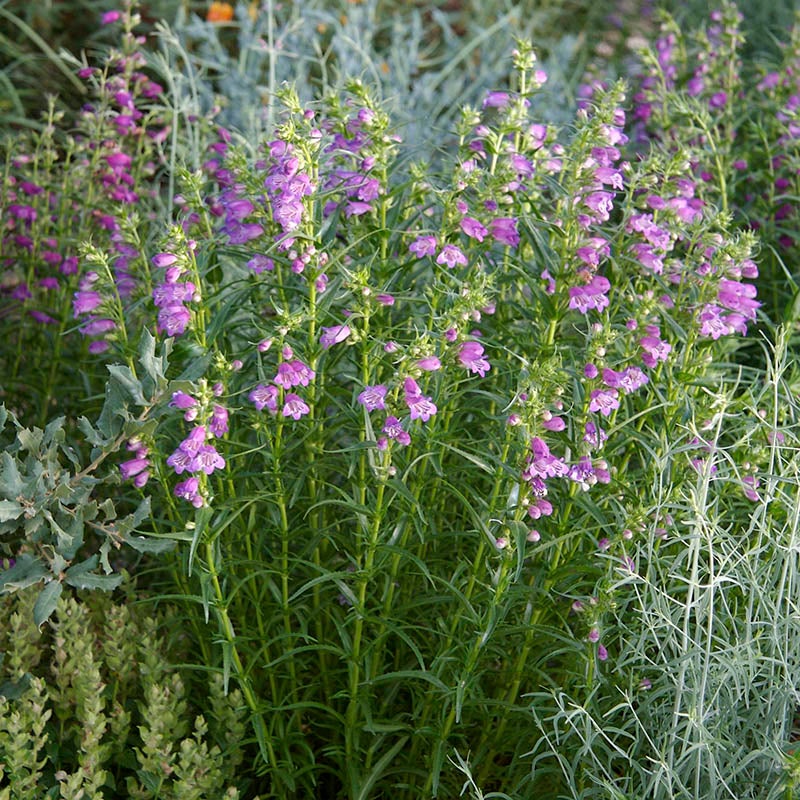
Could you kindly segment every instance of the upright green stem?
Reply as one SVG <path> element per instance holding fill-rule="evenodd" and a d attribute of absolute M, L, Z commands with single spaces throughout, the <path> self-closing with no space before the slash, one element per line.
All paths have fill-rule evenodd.
<path fill-rule="evenodd" d="M 214 607 L 225 644 L 229 650 L 236 677 L 247 705 L 251 712 L 258 742 L 262 750 L 262 755 L 271 767 L 277 763 L 268 727 L 264 723 L 256 696 L 249 677 L 246 672 L 236 645 L 236 636 L 227 609 L 227 602 L 220 583 L 217 568 L 213 541 L 207 541 L 204 546 L 205 562 L 214 592 Z"/>
<path fill-rule="evenodd" d="M 380 482 L 376 494 L 375 509 L 366 550 L 357 581 L 355 610 L 356 616 L 352 640 L 352 646 L 349 673 L 349 700 L 345 720 L 345 756 L 348 764 L 354 765 L 359 763 L 358 748 L 359 735 L 358 724 L 358 712 L 361 696 L 360 686 L 361 674 L 361 652 L 363 640 L 365 611 L 367 591 L 377 550 L 384 509 L 385 483 Z M 355 787 L 351 787 L 351 793 L 355 796 Z"/>

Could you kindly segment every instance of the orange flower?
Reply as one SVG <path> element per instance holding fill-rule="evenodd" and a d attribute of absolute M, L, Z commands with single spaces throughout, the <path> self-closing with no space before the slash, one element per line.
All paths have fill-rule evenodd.
<path fill-rule="evenodd" d="M 211 3 L 206 18 L 207 21 L 216 23 L 232 21 L 234 15 L 234 8 L 229 2 L 215 2 L 217 1 Z"/>

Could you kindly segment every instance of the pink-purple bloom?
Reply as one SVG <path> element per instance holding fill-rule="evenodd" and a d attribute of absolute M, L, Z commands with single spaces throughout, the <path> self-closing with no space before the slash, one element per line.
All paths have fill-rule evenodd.
<path fill-rule="evenodd" d="M 478 342 L 470 340 L 463 342 L 459 349 L 458 358 L 461 364 L 472 372 L 484 377 L 487 371 L 491 369 L 489 362 L 484 357 L 484 347 Z"/>
<path fill-rule="evenodd" d="M 311 380 L 315 377 L 315 372 L 301 361 L 297 359 L 280 363 L 274 382 L 285 389 L 289 389 L 296 385 L 307 386 Z"/>
<path fill-rule="evenodd" d="M 276 386 L 272 385 L 259 384 L 249 393 L 248 398 L 255 406 L 256 410 L 260 411 L 266 408 L 274 414 L 277 410 L 277 404 L 278 390 Z"/>
<path fill-rule="evenodd" d="M 291 417 L 298 421 L 301 417 L 310 413 L 310 408 L 297 394 L 291 393 L 287 393 L 285 397 L 285 401 L 282 413 L 284 417 Z"/>
<path fill-rule="evenodd" d="M 610 288 L 610 282 L 603 276 L 595 275 L 588 284 L 569 287 L 569 308 L 578 310 L 585 315 L 590 309 L 602 310 L 610 304 L 607 294 Z"/>
<path fill-rule="evenodd" d="M 431 398 L 422 395 L 420 388 L 416 382 L 411 378 L 405 378 L 404 385 L 405 401 L 410 413 L 411 419 L 420 419 L 426 423 L 431 417 L 437 413 L 437 406 L 433 403 Z"/>
<path fill-rule="evenodd" d="M 501 217 L 490 220 L 489 227 L 489 234 L 499 243 L 514 248 L 519 244 L 520 238 L 517 228 L 517 218 Z"/>
<path fill-rule="evenodd" d="M 428 356 L 417 360 L 416 364 L 421 370 L 428 371 L 438 371 L 441 367 L 441 362 L 439 358 L 435 356 Z"/>
<path fill-rule="evenodd" d="M 453 244 L 446 244 L 435 260 L 437 264 L 444 265 L 451 269 L 457 266 L 466 266 L 468 262 L 466 257 L 462 250 L 457 246 Z"/>
<path fill-rule="evenodd" d="M 385 397 L 387 393 L 387 386 L 380 384 L 373 386 L 365 386 L 364 390 L 358 396 L 358 402 L 365 407 L 367 411 L 382 410 L 386 409 L 385 402 Z"/>
<path fill-rule="evenodd" d="M 437 241 L 435 236 L 420 236 L 409 245 L 409 251 L 414 254 L 419 258 L 435 254 L 437 249 Z"/>
<path fill-rule="evenodd" d="M 607 417 L 616 409 L 619 407 L 619 392 L 615 389 L 611 388 L 609 389 L 601 389 L 593 390 L 590 395 L 590 400 L 589 411 L 594 412 L 598 412 Z"/>
<path fill-rule="evenodd" d="M 463 232 L 468 236 L 482 243 L 488 232 L 487 228 L 474 218 L 466 216 L 460 222 L 460 226 Z"/>
<path fill-rule="evenodd" d="M 351 334 L 351 329 L 345 324 L 342 325 L 322 328 L 322 333 L 320 337 L 320 343 L 323 349 L 327 349 L 336 344 L 343 342 Z"/>
<path fill-rule="evenodd" d="M 410 435 L 404 430 L 400 421 L 396 416 L 388 416 L 382 430 L 391 439 L 397 441 L 400 445 L 405 446 L 409 445 L 411 441 Z"/>

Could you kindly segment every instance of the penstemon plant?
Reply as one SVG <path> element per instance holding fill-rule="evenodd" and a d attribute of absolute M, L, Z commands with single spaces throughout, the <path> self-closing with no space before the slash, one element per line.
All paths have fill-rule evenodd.
<path fill-rule="evenodd" d="M 727 777 L 699 757 L 690 720 L 718 713 L 707 691 L 715 631 L 702 614 L 717 557 L 733 562 L 724 516 L 781 526 L 789 506 L 775 502 L 775 474 L 789 454 L 793 410 L 761 415 L 764 395 L 739 390 L 737 368 L 754 385 L 763 377 L 754 367 L 734 363 L 749 329 L 765 321 L 757 294 L 756 235 L 736 228 L 730 214 L 727 149 L 730 125 L 706 125 L 702 146 L 719 157 L 719 169 L 695 177 L 699 134 L 650 147 L 628 140 L 624 85 L 596 88 L 567 131 L 535 118 L 531 101 L 548 80 L 529 44 L 519 41 L 507 90 L 488 92 L 479 108 L 463 109 L 448 164 L 408 164 L 391 118 L 360 80 L 312 105 L 285 87 L 278 122 L 264 143 L 220 127 L 203 163 L 181 171 L 171 217 L 138 244 L 127 296 L 111 266 L 116 250 L 101 241 L 84 244 L 75 298 L 87 314 L 106 308 L 115 326 L 101 346 L 113 366 L 98 424 L 80 423 L 95 451 L 90 472 L 79 470 L 85 501 L 113 487 L 116 503 L 149 501 L 150 516 L 129 516 L 128 543 L 161 557 L 157 591 L 179 599 L 203 669 L 217 669 L 239 688 L 249 718 L 259 793 L 277 797 L 448 797 L 463 785 L 517 797 L 714 796 Z M 42 612 L 51 611 L 82 544 L 52 560 L 59 533 L 39 508 L 38 538 L 29 543 L 17 523 L 24 506 L 6 490 L 5 555 L 18 559 L 11 574 L 46 586 Z M 776 733 L 763 727 L 754 767 L 729 781 L 777 780 L 791 713 L 787 657 L 774 668 L 784 695 L 769 708 L 783 716 Z M 787 564 L 763 540 L 755 552 L 769 556 L 773 588 Z M 43 487 L 42 496 L 64 517 L 76 512 Z M 726 598 L 718 617 L 745 602 L 743 589 Z M 700 674 L 702 709 L 683 690 Z M 765 602 L 752 617 L 759 625 L 775 606 Z M 101 290 L 83 282 L 92 274 L 107 276 Z M 786 391 L 784 377 L 773 377 L 776 398 Z M 673 738 L 648 738 L 651 724 Z M 118 470 L 102 473 L 117 450 Z"/>

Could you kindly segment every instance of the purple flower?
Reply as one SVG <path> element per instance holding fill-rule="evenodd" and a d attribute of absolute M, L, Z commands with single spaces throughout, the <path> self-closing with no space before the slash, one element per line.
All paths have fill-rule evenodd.
<path fill-rule="evenodd" d="M 565 430 L 566 424 L 563 418 L 558 416 L 550 416 L 542 421 L 542 426 L 547 430 L 554 432 L 559 432 Z"/>
<path fill-rule="evenodd" d="M 128 480 L 140 474 L 150 466 L 150 462 L 148 458 L 137 457 L 123 462 L 119 466 L 120 472 L 123 480 Z"/>
<path fill-rule="evenodd" d="M 203 426 L 195 426 L 188 436 L 179 446 L 180 450 L 192 456 L 194 456 L 205 443 L 206 435 L 206 428 Z"/>
<path fill-rule="evenodd" d="M 607 417 L 616 409 L 619 407 L 619 395 L 616 389 L 601 389 L 593 390 L 590 395 L 590 400 L 589 411 L 594 412 L 598 412 Z"/>
<path fill-rule="evenodd" d="M 197 400 L 182 391 L 177 391 L 173 393 L 169 406 L 184 410 L 191 408 L 197 405 Z"/>
<path fill-rule="evenodd" d="M 163 283 L 156 286 L 153 290 L 153 298 L 154 304 L 158 308 L 179 305 L 192 299 L 195 291 L 195 286 L 192 282 L 177 283 Z"/>
<path fill-rule="evenodd" d="M 656 254 L 652 246 L 644 243 L 636 243 L 631 246 L 631 250 L 634 258 L 646 268 L 650 270 L 655 274 L 662 274 L 664 265 L 663 259 L 660 255 Z"/>
<path fill-rule="evenodd" d="M 365 386 L 364 390 L 358 396 L 358 402 L 366 408 L 370 412 L 374 410 L 385 410 L 385 397 L 387 393 L 387 387 L 381 384 L 373 386 Z"/>
<path fill-rule="evenodd" d="M 583 440 L 588 445 L 596 450 L 602 447 L 604 442 L 608 439 L 608 435 L 599 425 L 595 425 L 594 422 L 587 422 L 584 429 Z"/>
<path fill-rule="evenodd" d="M 610 288 L 610 282 L 603 276 L 595 275 L 588 284 L 570 287 L 569 292 L 570 299 L 568 308 L 577 310 L 584 315 L 591 309 L 601 310 L 609 306 L 609 300 L 606 294 Z"/>
<path fill-rule="evenodd" d="M 270 412 L 277 413 L 277 404 L 278 390 L 276 386 L 270 385 L 258 384 L 256 388 L 249 393 L 248 399 L 255 404 L 256 410 L 261 411 L 266 407 Z"/>
<path fill-rule="evenodd" d="M 302 416 L 307 415 L 310 411 L 309 406 L 297 395 L 293 393 L 288 393 L 285 398 L 285 403 L 282 412 L 284 417 L 291 417 L 298 421 Z"/>
<path fill-rule="evenodd" d="M 436 414 L 438 409 L 432 401 L 430 397 L 423 396 L 419 387 L 415 381 L 410 378 L 406 378 L 404 383 L 405 399 L 406 404 L 410 411 L 410 419 L 420 419 L 424 422 L 428 421 L 430 417 Z"/>
<path fill-rule="evenodd" d="M 194 458 L 194 454 L 186 451 L 179 447 L 166 460 L 167 465 L 173 468 L 175 472 L 179 475 L 186 471 L 191 471 L 192 465 Z"/>
<path fill-rule="evenodd" d="M 99 336 L 112 331 L 117 327 L 116 323 L 111 319 L 107 318 L 96 318 L 90 320 L 85 324 L 80 327 L 81 334 L 88 336 Z"/>
<path fill-rule="evenodd" d="M 644 364 L 650 368 L 654 368 L 659 361 L 666 361 L 672 348 L 668 342 L 662 340 L 657 336 L 648 335 L 639 340 L 640 347 L 642 348 L 642 360 Z"/>
<path fill-rule="evenodd" d="M 553 512 L 553 506 L 549 501 L 543 498 L 538 498 L 535 502 L 530 505 L 527 510 L 528 515 L 533 519 L 539 519 L 543 516 L 550 516 Z"/>
<path fill-rule="evenodd" d="M 717 301 L 726 308 L 742 314 L 751 321 L 756 321 L 756 311 L 762 304 L 755 300 L 757 290 L 755 285 L 742 283 L 724 278 L 720 280 Z"/>
<path fill-rule="evenodd" d="M 709 108 L 716 110 L 724 108 L 728 101 L 727 92 L 721 91 L 713 94 L 709 100 Z"/>
<path fill-rule="evenodd" d="M 468 262 L 466 257 L 458 246 L 451 244 L 446 244 L 435 260 L 437 264 L 444 265 L 451 269 L 457 266 L 466 266 Z"/>
<path fill-rule="evenodd" d="M 182 305 L 172 305 L 163 307 L 159 311 L 158 318 L 157 331 L 166 333 L 169 336 L 182 335 L 186 330 L 191 319 L 191 313 L 188 308 Z"/>
<path fill-rule="evenodd" d="M 460 226 L 463 232 L 468 236 L 482 243 L 488 232 L 487 228 L 477 220 L 471 217 L 464 217 L 460 222 Z"/>
<path fill-rule="evenodd" d="M 425 371 L 435 371 L 441 369 L 441 362 L 439 358 L 435 356 L 428 356 L 418 360 L 416 364 L 419 368 Z"/>
<path fill-rule="evenodd" d="M 437 241 L 435 236 L 421 236 L 409 245 L 409 251 L 416 255 L 419 258 L 426 256 L 434 255 L 437 249 Z"/>
<path fill-rule="evenodd" d="M 581 261 L 588 266 L 593 267 L 599 266 L 600 260 L 610 255 L 610 247 L 607 241 L 601 237 L 589 237 L 584 245 L 576 249 L 576 254 Z"/>
<path fill-rule="evenodd" d="M 730 329 L 722 315 L 722 309 L 717 305 L 707 303 L 700 311 L 698 318 L 700 325 L 700 334 L 703 336 L 709 336 L 715 340 L 730 333 Z"/>
<path fill-rule="evenodd" d="M 469 340 L 463 343 L 459 349 L 458 358 L 461 364 L 472 372 L 484 377 L 487 371 L 491 369 L 489 362 L 483 357 L 484 353 L 484 348 L 479 342 Z"/>
<path fill-rule="evenodd" d="M 274 263 L 272 259 L 262 254 L 257 254 L 250 259 L 247 263 L 247 267 L 256 274 L 260 274 L 265 271 L 274 271 Z"/>
<path fill-rule="evenodd" d="M 288 362 L 284 362 L 280 364 L 274 382 L 283 388 L 288 389 L 296 385 L 307 386 L 311 380 L 315 377 L 315 372 L 312 370 L 300 360 L 295 359 Z"/>
<path fill-rule="evenodd" d="M 216 469 L 221 469 L 225 467 L 225 460 L 216 450 L 213 445 L 203 445 L 198 450 L 192 462 L 190 469 L 191 472 L 197 472 L 201 471 L 210 476 Z"/>
<path fill-rule="evenodd" d="M 225 407 L 215 404 L 213 410 L 211 418 L 208 423 L 208 427 L 210 434 L 216 437 L 220 437 L 227 433 L 229 429 L 228 421 L 229 413 Z"/>
<path fill-rule="evenodd" d="M 602 191 L 596 191 L 589 194 L 583 199 L 583 203 L 592 213 L 589 217 L 589 221 L 600 222 L 604 222 L 608 221 L 610 217 L 610 213 L 613 209 L 613 193 Z"/>
<path fill-rule="evenodd" d="M 385 422 L 382 432 L 386 433 L 388 437 L 396 441 L 402 446 L 406 446 L 410 444 L 411 438 L 409 434 L 403 429 L 401 424 L 397 417 L 393 416 L 388 416 Z"/>
<path fill-rule="evenodd" d="M 626 393 L 630 393 L 634 391 L 647 383 L 648 379 L 642 370 L 637 367 L 630 367 L 618 372 L 609 368 L 603 369 L 603 382 L 608 386 L 614 388 L 620 388 Z"/>
<path fill-rule="evenodd" d="M 77 317 L 83 314 L 91 312 L 98 308 L 103 301 L 102 295 L 95 291 L 79 291 L 74 293 L 73 302 L 73 308 L 74 316 Z"/>
<path fill-rule="evenodd" d="M 752 476 L 745 476 L 742 480 L 743 486 L 743 490 L 745 497 L 753 502 L 758 502 L 760 499 L 757 490 L 760 485 L 760 481 L 757 477 L 750 475 Z"/>
<path fill-rule="evenodd" d="M 491 91 L 487 93 L 482 105 L 485 108 L 493 108 L 502 109 L 508 106 L 511 99 L 509 93 L 500 91 Z"/>
<path fill-rule="evenodd" d="M 199 492 L 199 481 L 197 477 L 192 477 L 182 482 L 177 484 L 174 489 L 174 493 L 177 497 L 189 501 L 196 509 L 203 505 L 203 499 Z"/>
<path fill-rule="evenodd" d="M 158 268 L 165 268 L 174 265 L 178 261 L 178 257 L 176 255 L 169 253 L 159 253 L 152 257 L 151 261 L 154 266 Z"/>
<path fill-rule="evenodd" d="M 531 452 L 523 477 L 529 481 L 534 478 L 560 477 L 567 474 L 567 466 L 562 460 L 552 455 L 547 444 L 540 437 L 534 437 L 530 442 Z"/>
<path fill-rule="evenodd" d="M 343 341 L 349 336 L 351 332 L 350 327 L 343 323 L 342 325 L 322 328 L 323 332 L 320 337 L 320 343 L 323 349 L 327 349 L 334 345 Z"/>
<path fill-rule="evenodd" d="M 489 231 L 491 235 L 497 242 L 513 248 L 519 244 L 520 238 L 517 228 L 517 218 L 500 217 L 489 222 Z"/>
<path fill-rule="evenodd" d="M 112 24 L 118 21 L 122 18 L 122 12 L 118 10 L 111 10 L 106 12 L 101 15 L 100 23 L 104 26 L 107 25 Z"/>

